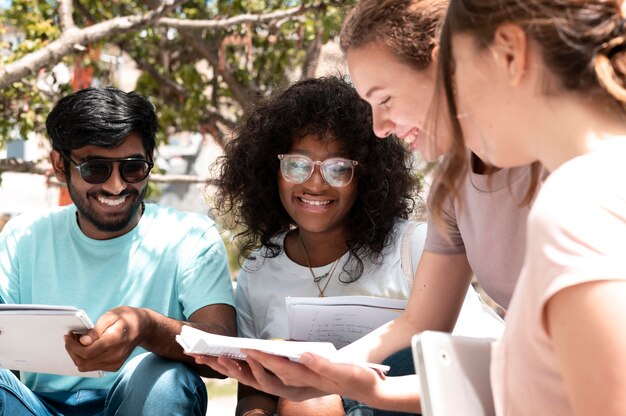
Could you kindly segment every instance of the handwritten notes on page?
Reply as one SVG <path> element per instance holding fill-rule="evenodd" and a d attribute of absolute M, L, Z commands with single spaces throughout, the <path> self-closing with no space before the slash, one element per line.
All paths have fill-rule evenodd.
<path fill-rule="evenodd" d="M 340 296 L 336 297 L 286 297 L 286 306 L 290 340 L 330 342 L 338 349 L 343 347 L 358 339 L 382 325 L 398 317 L 406 307 L 407 301 L 403 300 L 363 296 Z"/>

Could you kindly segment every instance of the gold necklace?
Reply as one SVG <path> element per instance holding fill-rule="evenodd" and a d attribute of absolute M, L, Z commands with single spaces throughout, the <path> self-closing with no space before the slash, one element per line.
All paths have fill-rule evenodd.
<path fill-rule="evenodd" d="M 328 285 L 331 280 L 335 270 L 341 258 L 341 256 L 334 261 L 329 271 L 324 274 L 320 276 L 316 276 L 313 271 L 311 267 L 307 251 L 304 244 L 299 229 L 298 234 L 299 240 L 303 249 L 308 268 L 318 289 L 319 293 L 319 297 L 325 297 L 325 291 Z M 328 279 L 322 288 L 319 283 L 322 280 L 327 277 L 328 275 Z"/>

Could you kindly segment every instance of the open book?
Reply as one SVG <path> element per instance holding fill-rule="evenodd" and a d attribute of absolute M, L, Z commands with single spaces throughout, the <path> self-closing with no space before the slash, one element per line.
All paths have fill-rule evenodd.
<path fill-rule="evenodd" d="M 341 348 L 351 343 L 384 324 L 398 317 L 406 307 L 407 301 L 403 300 L 366 296 L 338 296 L 336 297 L 289 297 L 285 298 L 289 333 L 289 339 L 301 341 L 323 341 L 333 343 L 336 348 Z"/>
<path fill-rule="evenodd" d="M 69 306 L 35 305 L 29 304 L 0 304 L 0 368 L 23 371 L 87 377 L 102 377 L 103 373 L 99 371 L 85 372 L 80 372 L 74 364 L 65 348 L 64 335 L 71 331 L 81 334 L 94 326 L 85 312 L 76 308 Z"/>
<path fill-rule="evenodd" d="M 373 363 L 353 362 L 342 356 L 338 356 L 336 348 L 331 343 L 323 342 L 305 342 L 274 340 L 268 340 L 222 336 L 205 332 L 186 325 L 182 327 L 181 334 L 176 336 L 176 340 L 183 348 L 186 353 L 216 356 L 225 356 L 230 358 L 243 360 L 246 356 L 241 349 L 257 350 L 266 353 L 286 357 L 293 361 L 299 362 L 301 355 L 306 352 L 310 352 L 338 363 L 346 363 L 366 366 L 384 372 L 389 370 L 388 366 Z"/>

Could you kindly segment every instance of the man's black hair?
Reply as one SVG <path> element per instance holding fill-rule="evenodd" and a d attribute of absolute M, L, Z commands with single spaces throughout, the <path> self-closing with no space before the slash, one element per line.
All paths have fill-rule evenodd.
<path fill-rule="evenodd" d="M 106 148 L 116 148 L 125 138 L 134 133 L 141 137 L 146 152 L 149 158 L 156 145 L 157 120 L 153 104 L 145 97 L 134 92 L 125 92 L 113 87 L 103 87 L 99 88 L 87 88 L 64 97 L 57 103 L 48 116 L 46 122 L 46 128 L 48 136 L 54 149 L 69 154 L 72 150 L 91 145 Z"/>

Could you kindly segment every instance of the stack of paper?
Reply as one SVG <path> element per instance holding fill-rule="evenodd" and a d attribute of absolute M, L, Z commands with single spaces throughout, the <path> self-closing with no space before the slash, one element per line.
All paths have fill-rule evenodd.
<path fill-rule="evenodd" d="M 301 341 L 318 341 L 331 342 L 338 349 L 351 343 L 384 324 L 398 317 L 406 307 L 407 301 L 403 300 L 363 296 L 340 296 L 336 297 L 286 297 L 286 305 L 289 333 L 289 339 Z"/>
<path fill-rule="evenodd" d="M 23 371 L 87 377 L 102 377 L 103 373 L 99 371 L 85 372 L 80 372 L 74 364 L 65 348 L 64 335 L 71 331 L 81 334 L 94 326 L 84 311 L 68 306 L 35 305 L 29 304 L 0 304 L 0 368 Z"/>

